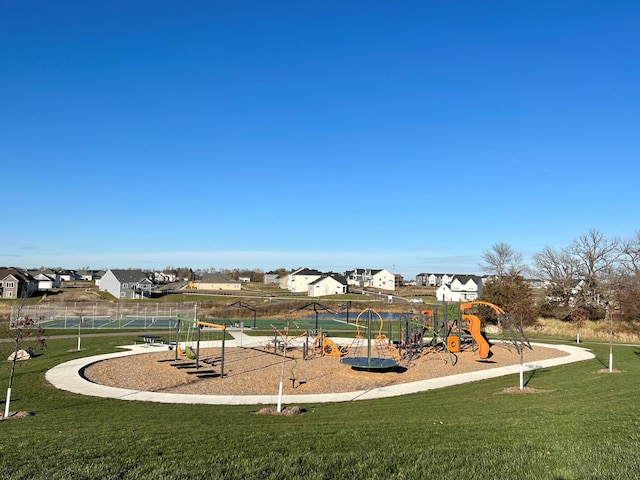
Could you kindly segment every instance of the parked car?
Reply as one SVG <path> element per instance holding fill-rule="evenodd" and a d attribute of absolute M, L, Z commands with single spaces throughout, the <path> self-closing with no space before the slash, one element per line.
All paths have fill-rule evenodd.
<path fill-rule="evenodd" d="M 421 298 L 414 298 L 409 301 L 412 303 L 424 303 L 423 299 Z"/>

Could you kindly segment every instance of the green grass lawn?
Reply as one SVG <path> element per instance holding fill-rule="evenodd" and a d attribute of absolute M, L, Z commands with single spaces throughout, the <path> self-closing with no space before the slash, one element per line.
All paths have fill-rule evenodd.
<path fill-rule="evenodd" d="M 0 468 L 3 478 L 20 479 L 166 478 L 285 479 L 412 479 L 421 478 L 448 479 L 600 479 L 637 478 L 640 461 L 640 411 L 636 405 L 640 384 L 640 347 L 614 347 L 615 367 L 622 373 L 595 373 L 608 362 L 608 346 L 586 344 L 597 356 L 595 360 L 528 373 L 527 386 L 549 391 L 537 394 L 501 394 L 502 389 L 519 385 L 517 375 L 401 397 L 346 403 L 301 405 L 307 413 L 289 418 L 254 414 L 261 407 L 157 404 L 88 397 L 57 390 L 47 383 L 44 376 L 49 367 L 81 355 L 93 355 L 114 350 L 113 346 L 130 342 L 131 337 L 86 337 L 81 354 L 74 351 L 76 339 L 50 339 L 46 351 L 18 369 L 14 381 L 11 411 L 30 411 L 34 416 L 0 422 Z M 0 379 L 2 399 L 7 387 L 8 371 L 6 367 Z"/>

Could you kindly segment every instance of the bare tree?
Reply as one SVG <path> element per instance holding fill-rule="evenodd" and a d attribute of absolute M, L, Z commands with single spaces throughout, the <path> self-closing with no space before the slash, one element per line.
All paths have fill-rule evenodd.
<path fill-rule="evenodd" d="M 588 319 L 588 312 L 582 307 L 578 307 L 573 310 L 569 316 L 574 322 L 576 325 L 576 343 L 580 343 L 580 330 L 585 326 Z"/>
<path fill-rule="evenodd" d="M 622 241 L 620 249 L 619 270 L 616 287 L 617 295 L 617 306 L 622 320 L 635 321 L 640 320 L 640 230 L 632 238 Z"/>
<path fill-rule="evenodd" d="M 504 242 L 500 242 L 492 245 L 490 250 L 485 250 L 482 255 L 483 262 L 479 264 L 483 272 L 494 275 L 501 280 L 505 275 L 510 274 L 517 275 L 521 274 L 524 268 L 522 254 L 514 250 L 511 246 Z"/>
<path fill-rule="evenodd" d="M 617 238 L 607 239 L 598 229 L 592 229 L 577 238 L 568 249 L 574 259 L 578 277 L 584 281 L 584 285 L 579 291 L 585 306 L 598 306 L 607 303 L 611 304 L 614 299 L 614 282 L 620 256 L 620 242 Z"/>
<path fill-rule="evenodd" d="M 640 275 L 640 230 L 636 232 L 635 236 L 629 239 L 621 241 L 620 246 L 620 257 L 621 273 L 629 275 Z"/>
<path fill-rule="evenodd" d="M 545 297 L 542 303 L 542 312 L 553 316 L 557 316 L 563 318 L 569 314 L 573 300 L 574 290 L 579 281 L 576 263 L 568 249 L 556 250 L 546 245 L 542 251 L 535 254 L 532 259 L 535 276 L 545 284 Z"/>
<path fill-rule="evenodd" d="M 569 318 L 574 308 L 583 307 L 589 312 L 589 318 L 600 319 L 605 317 L 609 307 L 616 303 L 620 277 L 619 261 L 621 254 L 621 242 L 616 238 L 608 239 L 598 230 L 592 229 L 575 239 L 569 247 L 559 250 L 547 247 L 533 256 L 533 264 L 537 274 L 546 284 L 545 312 L 560 318 Z"/>

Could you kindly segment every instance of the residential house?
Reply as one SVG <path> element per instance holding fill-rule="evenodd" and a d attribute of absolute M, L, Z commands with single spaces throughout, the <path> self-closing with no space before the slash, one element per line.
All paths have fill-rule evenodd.
<path fill-rule="evenodd" d="M 395 275 L 388 271 L 384 269 L 378 270 L 371 270 L 371 275 L 370 286 L 374 288 L 378 288 L 386 290 L 395 290 Z"/>
<path fill-rule="evenodd" d="M 579 300 L 583 301 L 590 297 L 594 305 L 600 304 L 599 298 L 593 296 L 587 295 L 590 291 L 586 290 L 586 282 L 581 279 L 568 279 L 563 281 L 553 283 L 549 282 L 544 282 L 545 287 L 547 290 L 546 300 L 563 306 L 566 305 L 573 307 L 577 306 Z"/>
<path fill-rule="evenodd" d="M 345 276 L 349 285 L 365 288 L 367 287 L 388 290 L 395 290 L 396 282 L 395 275 L 384 269 L 357 269 L 345 272 Z"/>
<path fill-rule="evenodd" d="M 172 273 L 160 272 L 153 272 L 154 280 L 157 283 L 172 283 L 177 281 L 177 277 L 176 275 Z"/>
<path fill-rule="evenodd" d="M 317 270 L 304 267 L 289 273 L 286 278 L 286 286 L 285 288 L 294 293 L 308 293 L 309 285 L 316 280 L 322 277 L 323 273 Z"/>
<path fill-rule="evenodd" d="M 0 269 L 0 298 L 27 298 L 37 291 L 38 287 L 38 283 L 36 279 L 27 272 L 17 268 L 11 267 Z"/>
<path fill-rule="evenodd" d="M 73 281 L 82 280 L 82 277 L 74 270 L 62 270 L 59 272 L 61 281 Z"/>
<path fill-rule="evenodd" d="M 455 275 L 449 284 L 442 284 L 436 291 L 436 298 L 440 301 L 454 302 L 471 301 L 475 300 L 479 297 L 482 287 L 482 279 L 480 276 L 472 275 Z"/>
<path fill-rule="evenodd" d="M 77 276 L 79 280 L 91 281 L 95 281 L 96 277 L 99 273 L 99 271 L 97 270 L 80 270 L 76 272 L 76 276 Z"/>
<path fill-rule="evenodd" d="M 342 294 L 346 294 L 348 286 L 346 278 L 342 275 L 335 273 L 327 273 L 329 274 L 324 274 L 319 278 L 308 285 L 308 296 L 313 297 Z"/>
<path fill-rule="evenodd" d="M 142 270 L 122 270 L 110 269 L 101 277 L 99 288 L 100 291 L 106 291 L 118 299 L 132 299 L 147 298 L 151 296 L 151 291 L 153 283 Z"/>
<path fill-rule="evenodd" d="M 44 270 L 42 271 L 30 271 L 29 273 L 38 283 L 37 291 L 49 291 L 61 287 L 61 281 L 59 273 L 55 271 L 51 270 Z"/>
<path fill-rule="evenodd" d="M 241 282 L 238 281 L 229 276 L 222 273 L 204 273 L 200 279 L 190 282 L 189 287 L 197 290 L 216 291 L 228 291 L 241 290 Z"/>
<path fill-rule="evenodd" d="M 446 285 L 450 284 L 453 279 L 454 274 L 439 273 L 421 273 L 416 276 L 416 284 L 423 286 L 437 286 Z"/>
<path fill-rule="evenodd" d="M 98 288 L 100 285 L 100 283 L 102 278 L 105 274 L 106 272 L 103 270 L 98 270 L 95 275 L 94 278 L 94 283 Z"/>
<path fill-rule="evenodd" d="M 279 276 L 277 272 L 273 271 L 270 271 L 264 274 L 264 284 L 280 283 L 279 282 Z"/>

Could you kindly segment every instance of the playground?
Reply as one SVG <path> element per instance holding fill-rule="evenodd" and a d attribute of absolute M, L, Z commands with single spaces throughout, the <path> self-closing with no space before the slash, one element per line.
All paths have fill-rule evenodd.
<path fill-rule="evenodd" d="M 571 347 L 532 345 L 517 324 L 500 308 L 484 301 L 452 305 L 435 306 L 388 321 L 370 307 L 359 313 L 352 323 L 342 324 L 352 329 L 353 337 L 329 336 L 322 328 L 282 329 L 272 326 L 272 335 L 247 334 L 242 326 L 229 329 L 227 321 L 218 323 L 192 318 L 177 317 L 173 339 L 166 340 L 151 334 L 142 335 L 133 345 L 123 345 L 124 352 L 62 364 L 48 373 L 48 381 L 64 389 L 85 394 L 89 383 L 93 394 L 132 399 L 142 396 L 151 401 L 179 401 L 211 403 L 215 397 L 226 403 L 271 403 L 277 391 L 279 407 L 284 394 L 288 402 L 335 401 L 404 394 L 459 383 L 519 372 L 519 391 L 524 392 L 524 371 L 575 361 L 584 354 L 571 351 Z M 477 306 L 490 307 L 497 313 L 509 337 L 489 341 L 480 330 L 480 318 L 475 315 Z M 308 324 L 320 327 L 319 317 Z"/>
<path fill-rule="evenodd" d="M 224 356 L 224 378 L 219 377 L 221 348 L 202 348 L 201 355 L 204 360 L 200 369 L 188 368 L 179 368 L 181 362 L 188 366 L 187 360 L 174 362 L 175 352 L 161 347 L 146 347 L 138 345 L 134 354 L 92 363 L 83 370 L 83 376 L 96 384 L 133 390 L 177 394 L 212 395 L 273 395 L 278 392 L 278 385 L 283 374 L 283 394 L 290 395 L 326 394 L 367 390 L 519 364 L 520 356 L 512 345 L 499 343 L 492 346 L 492 357 L 487 360 L 480 359 L 477 352 L 469 350 L 459 352 L 454 365 L 447 356 L 433 352 L 410 364 L 383 371 L 366 371 L 354 369 L 340 361 L 339 357 L 324 355 L 313 355 L 304 360 L 302 348 L 290 348 L 283 359 L 283 352 L 273 350 L 267 337 L 244 337 L 244 347 L 227 347 Z M 524 361 L 528 364 L 567 355 L 565 351 L 536 345 L 524 354 Z M 218 360 L 212 365 L 205 360 L 210 358 Z"/>

